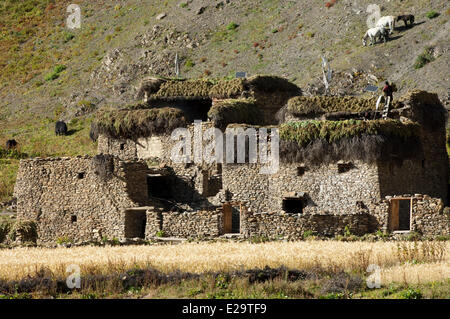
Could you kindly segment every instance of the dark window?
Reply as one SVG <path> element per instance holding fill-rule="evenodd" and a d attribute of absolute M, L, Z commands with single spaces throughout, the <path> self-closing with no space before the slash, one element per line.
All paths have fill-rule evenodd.
<path fill-rule="evenodd" d="M 282 203 L 282 207 L 285 212 L 287 213 L 294 214 L 301 214 L 303 211 L 303 199 L 301 198 L 284 198 Z"/>
<path fill-rule="evenodd" d="M 123 144 L 122 142 L 120 145 L 120 150 L 124 150 L 125 146 L 124 142 Z"/>
<path fill-rule="evenodd" d="M 422 164 L 421 162 L 422 168 L 425 168 L 425 160 L 422 160 Z"/>
<path fill-rule="evenodd" d="M 304 175 L 305 171 L 306 170 L 304 166 L 301 166 L 297 167 L 297 176 L 301 176 Z"/>
<path fill-rule="evenodd" d="M 159 198 L 168 199 L 172 197 L 172 194 L 170 185 L 170 181 L 169 177 L 158 174 L 151 174 L 147 175 L 147 180 L 148 196 L 150 197 L 154 197 Z"/>
<path fill-rule="evenodd" d="M 227 188 L 225 191 L 225 200 L 227 201 L 231 201 L 233 196 L 233 195 Z"/>
<path fill-rule="evenodd" d="M 353 166 L 354 165 L 350 162 L 347 162 L 343 163 L 338 163 L 338 173 L 344 173 L 350 170 Z"/>
<path fill-rule="evenodd" d="M 71 215 L 71 222 L 73 223 L 77 222 L 77 216 L 75 215 Z"/>
<path fill-rule="evenodd" d="M 77 174 L 77 178 L 79 179 L 83 179 L 85 176 L 85 172 L 80 172 Z"/>

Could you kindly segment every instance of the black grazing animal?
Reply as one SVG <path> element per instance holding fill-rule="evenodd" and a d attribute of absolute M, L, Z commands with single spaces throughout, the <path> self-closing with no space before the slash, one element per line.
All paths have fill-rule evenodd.
<path fill-rule="evenodd" d="M 7 150 L 15 148 L 17 145 L 18 144 L 16 140 L 12 139 L 13 140 L 7 140 L 6 143 L 6 149 L 9 149 Z"/>
<path fill-rule="evenodd" d="M 414 15 L 410 14 L 406 14 L 408 15 L 399 15 L 396 20 L 396 22 L 400 22 L 398 21 L 403 20 L 405 24 L 405 27 L 408 26 L 408 22 L 409 22 L 411 27 L 414 23 Z"/>
<path fill-rule="evenodd" d="M 55 134 L 58 135 L 66 135 L 67 133 L 67 127 L 66 123 L 62 121 L 57 121 L 55 125 Z"/>

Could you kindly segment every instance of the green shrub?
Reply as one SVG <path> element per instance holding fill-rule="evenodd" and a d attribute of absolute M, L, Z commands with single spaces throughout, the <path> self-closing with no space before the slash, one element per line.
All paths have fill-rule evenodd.
<path fill-rule="evenodd" d="M 156 235 L 158 237 L 166 237 L 166 234 L 164 230 L 161 230 L 157 232 Z"/>
<path fill-rule="evenodd" d="M 448 241 L 450 240 L 450 236 L 443 235 L 439 235 L 435 237 L 435 240 L 438 241 Z"/>
<path fill-rule="evenodd" d="M 439 14 L 439 13 L 433 10 L 432 10 L 428 12 L 427 11 L 426 16 L 427 18 L 432 19 L 440 15 Z"/>
<path fill-rule="evenodd" d="M 432 49 L 431 47 L 427 47 L 424 52 L 421 53 L 417 58 L 414 65 L 414 68 L 417 69 L 421 68 L 427 64 L 435 60 L 434 56 L 432 54 Z"/>
<path fill-rule="evenodd" d="M 181 2 L 179 6 L 182 8 L 184 8 L 188 7 L 188 3 L 184 2 L 182 2 L 182 4 Z"/>
<path fill-rule="evenodd" d="M 230 283 L 229 281 L 229 277 L 227 275 L 223 274 L 219 274 L 215 279 L 215 287 L 221 289 L 227 289 Z"/>
<path fill-rule="evenodd" d="M 379 229 L 378 231 L 377 229 L 376 235 L 377 237 L 382 238 L 382 239 L 387 238 L 389 237 L 389 233 L 385 232 L 383 232 L 383 231 Z"/>
<path fill-rule="evenodd" d="M 311 230 L 306 230 L 307 231 L 304 231 L 302 236 L 303 238 L 304 239 L 308 239 L 306 238 L 310 237 L 314 235 L 314 232 Z"/>
<path fill-rule="evenodd" d="M 228 24 L 226 28 L 228 29 L 226 30 L 235 30 L 239 25 L 234 22 L 232 22 Z"/>
<path fill-rule="evenodd" d="M 409 288 L 401 294 L 403 298 L 408 299 L 422 299 L 423 297 L 423 296 L 422 292 L 418 289 Z"/>
<path fill-rule="evenodd" d="M 323 295 L 319 296 L 319 299 L 345 299 L 345 295 L 342 293 L 330 293 Z"/>
<path fill-rule="evenodd" d="M 191 59 L 187 59 L 185 63 L 185 67 L 189 69 L 195 66 L 195 64 Z"/>
<path fill-rule="evenodd" d="M 58 78 L 61 72 L 65 70 L 66 68 L 66 66 L 62 65 L 56 65 L 52 72 L 46 75 L 44 79 L 47 81 L 52 81 Z"/>
<path fill-rule="evenodd" d="M 64 244 L 68 244 L 72 243 L 72 240 L 66 236 L 62 236 L 64 237 L 58 237 L 56 241 L 57 244 L 60 245 Z"/>
<path fill-rule="evenodd" d="M 70 33 L 65 33 L 64 36 L 63 42 L 66 43 L 72 40 L 75 36 L 74 34 Z"/>
<path fill-rule="evenodd" d="M 351 236 L 352 235 L 350 230 L 348 226 L 346 225 L 344 229 L 344 236 L 347 237 Z"/>

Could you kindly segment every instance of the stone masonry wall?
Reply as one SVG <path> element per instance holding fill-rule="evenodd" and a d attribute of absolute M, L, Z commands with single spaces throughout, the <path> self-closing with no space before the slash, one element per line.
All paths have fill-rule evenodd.
<path fill-rule="evenodd" d="M 418 193 L 423 194 L 427 194 L 432 197 L 442 198 L 446 204 L 447 199 L 448 177 L 448 160 L 445 145 L 445 129 L 434 132 L 421 128 L 421 143 L 423 150 L 422 154 L 413 160 L 406 160 L 401 163 L 397 164 L 393 162 L 382 162 L 378 163 L 379 180 L 381 197 L 389 195 L 410 194 Z"/>
<path fill-rule="evenodd" d="M 156 235 L 157 231 L 164 231 L 165 236 L 174 237 L 190 238 L 191 237 L 216 237 L 222 234 L 222 215 L 221 210 L 213 211 L 183 212 L 185 213 L 149 211 L 147 213 L 147 218 L 146 237 L 148 238 Z"/>
<path fill-rule="evenodd" d="M 439 198 L 432 198 L 427 195 L 418 195 L 413 198 L 412 221 L 412 230 L 420 233 L 424 235 L 450 235 L 450 216 L 448 213 L 444 213 L 444 202 Z"/>
<path fill-rule="evenodd" d="M 426 236 L 450 235 L 450 216 L 444 212 L 444 203 L 442 199 L 438 198 L 433 198 L 427 195 L 417 194 L 411 195 L 405 194 L 399 196 L 404 199 L 412 198 L 411 228 L 410 230 L 420 233 Z M 385 199 L 379 201 L 379 202 L 369 205 L 368 210 L 373 217 L 375 218 L 373 228 L 382 230 L 383 231 L 389 231 L 389 221 L 390 205 L 391 201 L 399 197 L 397 196 L 386 196 Z"/>
<path fill-rule="evenodd" d="M 344 215 L 328 214 L 297 214 L 275 213 L 258 213 L 246 212 L 241 214 L 242 220 L 241 231 L 245 237 L 262 236 L 273 238 L 283 237 L 289 239 L 301 239 L 305 231 L 312 231 L 314 235 L 329 236 L 342 235 L 347 230 L 356 235 L 362 235 L 374 231 L 371 229 L 373 216 L 369 214 L 365 213 L 348 214 Z"/>
<path fill-rule="evenodd" d="M 139 179 L 127 175 L 127 169 L 131 164 L 135 170 L 138 164 L 123 162 L 114 158 L 114 169 L 110 177 L 105 180 L 101 179 L 96 173 L 92 158 L 87 156 L 73 158 L 40 158 L 21 160 L 13 196 L 17 197 L 17 209 L 18 219 L 28 219 L 36 221 L 38 226 L 38 243 L 54 243 L 59 239 L 67 239 L 75 242 L 101 239 L 103 237 L 114 238 L 124 238 L 124 209 L 142 205 L 139 194 L 134 193 L 132 183 L 136 183 Z"/>
<path fill-rule="evenodd" d="M 135 142 L 131 140 L 127 139 L 113 139 L 108 137 L 104 135 L 99 135 L 98 140 L 97 154 L 108 154 L 116 156 L 123 160 L 133 160 L 138 159 L 137 154 L 137 147 Z"/>
<path fill-rule="evenodd" d="M 356 161 L 349 170 L 339 173 L 338 164 L 334 164 L 318 167 L 305 167 L 298 164 L 285 164 L 281 163 L 278 173 L 270 175 L 259 174 L 259 164 L 243 164 L 223 165 L 223 182 L 224 188 L 229 190 L 233 196 L 232 200 L 247 202 L 252 212 L 281 212 L 283 197 L 290 197 L 294 194 L 304 194 L 308 204 L 303 209 L 303 213 L 321 213 L 328 212 L 338 214 L 351 214 L 357 211 L 357 202 L 361 202 L 367 205 L 379 196 L 379 186 L 376 166 Z M 305 172 L 298 174 L 299 166 Z"/>
<path fill-rule="evenodd" d="M 211 178 L 215 189 L 220 182 L 214 173 L 217 169 L 217 164 L 202 164 L 198 165 L 194 163 L 174 163 L 171 159 L 171 151 L 179 141 L 172 140 L 170 135 L 162 135 L 143 138 L 133 141 L 128 139 L 122 140 L 110 138 L 104 135 L 100 135 L 98 139 L 98 153 L 109 154 L 116 156 L 124 160 L 155 160 L 161 164 L 165 164 L 171 167 L 175 175 L 179 177 L 173 184 L 175 188 L 185 187 L 189 187 L 190 191 L 185 194 L 174 194 L 175 198 L 182 202 L 189 201 L 193 202 L 202 200 L 202 197 L 212 196 L 209 191 L 208 182 L 205 178 Z M 191 155 L 194 151 L 194 125 L 188 126 L 191 136 Z M 213 122 L 202 122 L 202 134 L 207 129 L 213 126 Z M 210 141 L 203 141 L 204 148 Z"/>

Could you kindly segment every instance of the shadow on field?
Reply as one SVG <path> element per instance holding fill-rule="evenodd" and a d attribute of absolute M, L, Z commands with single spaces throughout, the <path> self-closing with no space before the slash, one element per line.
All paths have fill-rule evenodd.
<path fill-rule="evenodd" d="M 100 290 L 113 286 L 123 291 L 138 287 L 159 286 L 165 284 L 177 284 L 185 280 L 196 279 L 214 278 L 215 282 L 230 282 L 236 278 L 240 278 L 246 280 L 251 284 L 256 283 L 262 283 L 279 279 L 291 282 L 310 279 L 316 280 L 324 277 L 329 278 L 327 284 L 323 289 L 327 292 L 339 292 L 343 289 L 355 288 L 360 286 L 362 279 L 355 275 L 351 276 L 343 272 L 335 273 L 330 273 L 322 269 L 317 269 L 305 271 L 288 269 L 284 267 L 274 268 L 266 267 L 263 269 L 240 270 L 228 272 L 209 272 L 201 274 L 197 274 L 177 271 L 167 274 L 153 268 L 141 269 L 134 269 L 121 273 L 117 273 L 109 275 L 97 274 L 89 274 L 81 276 L 81 288 L 74 291 L 90 290 L 93 287 Z M 42 269 L 37 272 L 34 276 L 30 276 L 18 281 L 0 281 L 0 294 L 11 295 L 24 294 L 36 292 L 46 293 L 52 295 L 66 294 L 72 291 L 67 285 L 65 278 L 56 278 L 50 270 Z"/>

